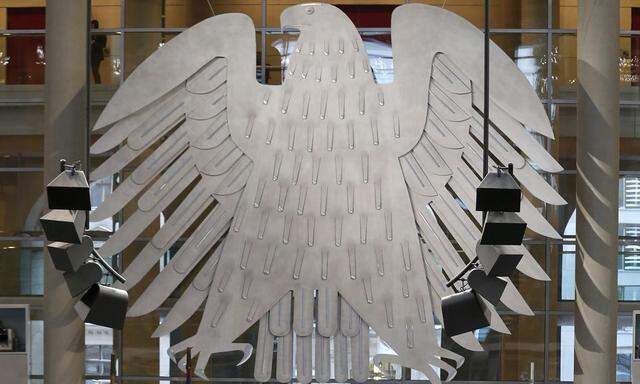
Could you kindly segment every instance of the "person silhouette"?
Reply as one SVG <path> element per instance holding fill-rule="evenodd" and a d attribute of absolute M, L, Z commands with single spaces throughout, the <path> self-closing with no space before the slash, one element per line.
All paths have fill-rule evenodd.
<path fill-rule="evenodd" d="M 91 69 L 95 84 L 101 84 L 101 78 L 99 70 L 101 62 L 104 60 L 104 54 L 106 47 L 106 35 L 93 35 L 92 33 L 91 38 L 90 50 L 91 56 Z M 98 20 L 91 20 L 91 25 L 92 29 L 99 29 L 99 24 Z"/>

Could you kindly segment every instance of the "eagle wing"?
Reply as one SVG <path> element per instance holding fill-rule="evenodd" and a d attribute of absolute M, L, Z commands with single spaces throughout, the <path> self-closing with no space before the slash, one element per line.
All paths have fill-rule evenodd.
<path fill-rule="evenodd" d="M 409 191 L 419 232 L 423 241 L 423 256 L 433 296 L 434 314 L 443 323 L 439 298 L 454 292 L 445 286 L 446 276 L 454 277 L 475 254 L 475 248 L 481 234 L 482 213 L 475 210 L 475 191 L 481 182 L 483 127 L 483 33 L 461 17 L 438 8 L 419 4 L 409 4 L 396 8 L 392 20 L 392 36 L 394 59 L 394 83 L 389 85 L 390 91 L 411 102 L 408 110 L 413 120 L 419 123 L 413 146 L 399 158 Z M 553 138 L 552 130 L 544 109 L 527 80 L 510 58 L 495 44 L 491 42 L 490 55 L 490 166 L 514 165 L 514 175 L 525 190 L 519 215 L 533 232 L 552 238 L 561 238 L 533 203 L 534 199 L 554 205 L 566 204 L 564 200 L 538 171 L 557 172 L 563 169 L 539 142 L 535 135 Z M 524 246 L 517 246 L 524 255 L 518 266 L 519 271 L 535 279 L 548 280 L 548 276 Z M 501 299 L 507 307 L 521 314 L 534 314 L 509 279 L 507 288 Z M 499 332 L 509 332 L 493 307 L 489 305 L 492 312 L 491 327 Z M 462 345 L 472 350 L 480 346 L 467 334 L 453 338 Z M 457 251 L 454 243 L 463 251 L 467 260 Z"/>
<path fill-rule="evenodd" d="M 126 289 L 136 285 L 158 262 L 163 254 L 190 228 L 195 228 L 170 262 L 145 290 L 129 310 L 128 316 L 138 316 L 156 309 L 198 265 L 202 265 L 196 277 L 177 302 L 156 334 L 164 334 L 176 328 L 192 315 L 206 299 L 220 252 L 211 250 L 227 231 L 254 163 L 246 151 L 246 116 L 256 98 L 245 97 L 270 89 L 255 80 L 255 29 L 250 17 L 240 14 L 227 14 L 209 18 L 177 36 L 144 61 L 117 91 L 97 121 L 94 130 L 109 128 L 91 147 L 92 155 L 114 151 L 91 175 L 93 180 L 111 176 L 130 164 L 136 168 L 92 214 L 92 221 L 112 217 L 131 201 L 135 203 L 135 210 L 100 249 L 103 255 L 108 256 L 121 252 L 137 238 L 170 204 L 179 202 L 164 224 L 126 268 Z"/>

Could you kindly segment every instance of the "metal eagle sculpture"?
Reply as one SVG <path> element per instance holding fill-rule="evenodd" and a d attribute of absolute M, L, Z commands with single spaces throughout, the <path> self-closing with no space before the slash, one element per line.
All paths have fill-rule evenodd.
<path fill-rule="evenodd" d="M 453 377 L 464 358 L 439 346 L 435 331 L 436 320 L 442 322 L 440 298 L 454 292 L 444 284 L 473 258 L 480 233 L 481 214 L 465 207 L 475 207 L 475 192 L 482 175 L 483 33 L 456 14 L 434 7 L 412 3 L 395 8 L 392 18 L 393 84 L 376 84 L 362 40 L 350 19 L 333 5 L 315 3 L 291 6 L 281 14 L 281 26 L 300 31 L 282 86 L 264 85 L 256 81 L 255 28 L 248 15 L 228 14 L 210 17 L 180 34 L 144 61 L 119 88 L 97 121 L 94 130 L 108 129 L 91 148 L 92 154 L 115 152 L 92 173 L 93 180 L 110 176 L 136 160 L 137 167 L 93 214 L 94 221 L 110 217 L 135 200 L 137 209 L 100 249 L 105 257 L 122 251 L 172 203 L 180 204 L 123 273 L 130 288 L 156 266 L 162 255 L 188 230 L 187 240 L 129 310 L 128 316 L 139 316 L 155 310 L 188 275 L 195 277 L 153 335 L 165 335 L 180 326 L 205 303 L 197 334 L 169 348 L 173 357 L 189 348 L 197 358 L 196 373 L 202 376 L 212 353 L 241 350 L 248 359 L 253 346 L 234 341 L 256 322 L 260 322 L 255 365 L 256 380 L 290 382 L 295 358 L 297 381 L 367 380 L 369 372 L 369 326 L 397 355 L 394 361 L 424 373 L 433 384 Z M 515 164 L 514 175 L 527 191 L 519 214 L 533 232 L 556 239 L 560 236 L 528 199 L 535 198 L 554 205 L 566 203 L 536 170 L 556 172 L 562 169 L 530 132 L 553 138 L 546 112 L 524 75 L 503 51 L 491 44 L 491 165 Z M 501 302 L 518 314 L 533 315 L 514 285 L 509 281 Z M 517 269 L 534 279 L 545 280 L 549 277 L 523 246 L 524 256 Z M 463 348 L 481 350 L 472 332 L 453 337 Z M 491 305 L 490 328 L 503 333 L 510 332 Z"/>

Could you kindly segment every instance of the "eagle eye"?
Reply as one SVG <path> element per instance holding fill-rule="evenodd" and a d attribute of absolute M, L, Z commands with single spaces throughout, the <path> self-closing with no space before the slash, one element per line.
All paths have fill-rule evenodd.
<path fill-rule="evenodd" d="M 315 10 L 314 7 L 308 7 L 305 9 L 305 13 L 309 15 L 313 14 Z"/>

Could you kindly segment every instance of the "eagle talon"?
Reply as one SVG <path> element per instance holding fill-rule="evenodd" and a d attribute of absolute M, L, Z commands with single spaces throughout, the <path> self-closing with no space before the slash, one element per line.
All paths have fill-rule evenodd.
<path fill-rule="evenodd" d="M 175 352 L 171 349 L 173 348 L 168 348 L 166 352 L 168 356 L 169 356 L 171 360 L 174 364 L 177 363 L 176 356 Z"/>
<path fill-rule="evenodd" d="M 241 343 L 243 344 L 233 344 L 236 346 L 241 346 L 241 349 L 237 349 L 243 351 L 243 356 L 239 363 L 235 366 L 239 366 L 243 364 L 251 357 L 253 351 L 253 347 L 251 344 L 245 343 Z"/>
<path fill-rule="evenodd" d="M 400 364 L 399 356 L 398 355 L 390 354 L 376 354 L 373 360 L 375 365 L 379 366 L 384 362 L 392 364 Z"/>
<path fill-rule="evenodd" d="M 205 370 L 203 369 L 196 369 L 194 372 L 195 375 L 205 380 L 208 380 L 208 378 L 205 374 Z"/>

